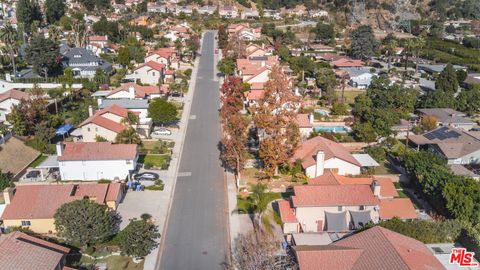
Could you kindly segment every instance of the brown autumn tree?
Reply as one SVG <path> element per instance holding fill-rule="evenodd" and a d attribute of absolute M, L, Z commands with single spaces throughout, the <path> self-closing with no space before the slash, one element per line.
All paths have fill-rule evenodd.
<path fill-rule="evenodd" d="M 246 45 L 245 41 L 235 34 L 234 34 L 229 37 L 229 38 L 228 42 L 225 47 L 224 50 L 226 53 L 226 57 L 236 59 L 245 58 L 246 56 Z"/>
<path fill-rule="evenodd" d="M 422 118 L 420 124 L 423 130 L 426 131 L 430 131 L 436 128 L 437 126 L 437 119 L 433 116 L 431 116 L 427 115 Z"/>
<path fill-rule="evenodd" d="M 248 127 L 248 121 L 241 113 L 243 106 L 243 87 L 240 78 L 232 76 L 228 76 L 220 89 L 222 94 L 221 99 L 222 105 L 220 110 L 220 114 L 222 126 L 222 131 L 221 146 L 222 144 L 221 158 L 225 165 L 234 170 L 238 187 L 238 182 L 240 178 L 240 172 L 243 168 L 246 160 L 247 151 Z"/>
<path fill-rule="evenodd" d="M 298 127 L 295 123 L 296 113 L 296 105 L 298 100 L 294 95 L 287 77 L 279 66 L 274 66 L 270 74 L 269 79 L 265 86 L 265 93 L 263 97 L 256 106 L 253 107 L 255 125 L 258 129 L 260 142 L 260 156 L 263 160 L 265 172 L 268 178 L 278 174 L 279 165 L 287 163 L 298 143 L 299 139 L 299 134 Z"/>

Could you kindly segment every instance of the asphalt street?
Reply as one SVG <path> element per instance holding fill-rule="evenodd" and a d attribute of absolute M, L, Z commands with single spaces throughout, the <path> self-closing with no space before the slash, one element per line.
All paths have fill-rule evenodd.
<path fill-rule="evenodd" d="M 187 270 L 191 269 L 206 270 L 222 269 L 227 257 L 228 243 L 226 216 L 225 212 L 226 194 L 223 171 L 219 158 L 218 143 L 220 139 L 220 128 L 218 111 L 219 107 L 219 82 L 214 80 L 214 32 L 206 32 L 203 41 L 197 76 L 188 127 L 186 133 L 173 200 L 166 231 L 163 248 L 157 269 L 172 269 Z"/>

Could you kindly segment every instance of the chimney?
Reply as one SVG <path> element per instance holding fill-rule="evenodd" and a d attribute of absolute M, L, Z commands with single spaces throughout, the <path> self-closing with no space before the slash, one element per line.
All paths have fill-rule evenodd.
<path fill-rule="evenodd" d="M 89 105 L 88 108 L 88 112 L 90 118 L 93 114 L 93 109 L 92 105 Z"/>
<path fill-rule="evenodd" d="M 381 187 L 378 183 L 377 180 L 374 180 L 372 183 L 372 190 L 375 196 L 380 198 L 381 197 L 380 193 Z"/>
<path fill-rule="evenodd" d="M 135 88 L 132 86 L 131 85 L 128 89 L 130 99 L 134 99 L 135 97 Z"/>
<path fill-rule="evenodd" d="M 58 157 L 62 156 L 63 155 L 64 147 L 63 142 L 58 142 L 56 145 L 56 152 Z"/>
<path fill-rule="evenodd" d="M 100 98 L 98 98 L 97 101 L 97 103 L 99 107 L 99 109 L 102 104 L 103 100 Z"/>
<path fill-rule="evenodd" d="M 310 124 L 313 124 L 314 122 L 314 114 L 313 113 L 309 113 L 308 116 L 308 117 Z"/>
<path fill-rule="evenodd" d="M 15 193 L 15 188 L 9 187 L 8 187 L 4 189 L 3 194 L 5 205 L 9 205 L 11 202 Z"/>
<path fill-rule="evenodd" d="M 261 61 L 261 67 L 264 67 L 266 65 L 265 61 Z"/>
<path fill-rule="evenodd" d="M 318 151 L 316 155 L 316 160 L 315 177 L 316 177 L 320 176 L 324 174 L 324 155 L 325 155 L 323 151 Z"/>

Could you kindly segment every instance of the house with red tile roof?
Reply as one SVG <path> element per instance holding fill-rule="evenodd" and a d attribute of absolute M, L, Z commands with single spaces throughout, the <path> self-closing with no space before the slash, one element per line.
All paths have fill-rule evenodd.
<path fill-rule="evenodd" d="M 83 141 L 86 142 L 96 142 L 97 135 L 109 141 L 113 142 L 118 134 L 129 127 L 129 124 L 125 120 L 128 116 L 129 113 L 137 115 L 139 117 L 139 113 L 124 108 L 117 105 L 111 105 L 94 113 L 92 107 L 89 107 L 89 117 L 78 126 L 81 128 Z M 139 119 L 139 123 L 131 125 L 141 137 L 148 137 L 153 122 L 149 119 Z"/>
<path fill-rule="evenodd" d="M 326 169 L 331 169 L 336 171 L 340 175 L 356 175 L 360 174 L 362 165 L 355 158 L 344 146 L 320 136 L 318 136 L 301 143 L 300 145 L 295 151 L 290 161 L 293 163 L 297 160 L 301 160 L 302 166 L 306 174 L 309 178 L 313 178 L 322 175 Z"/>
<path fill-rule="evenodd" d="M 158 98 L 163 96 L 167 94 L 166 92 L 162 92 L 162 89 L 156 85 L 139 85 L 135 83 L 131 82 L 132 83 L 126 83 L 114 89 L 109 93 L 106 96 L 107 99 L 149 99 Z"/>
<path fill-rule="evenodd" d="M 305 139 L 310 136 L 311 132 L 312 132 L 313 128 L 314 117 L 313 114 L 297 114 L 295 123 L 296 123 L 299 128 L 301 139 Z"/>
<path fill-rule="evenodd" d="M 252 43 L 251 43 L 247 45 L 245 50 L 247 55 L 247 58 L 256 57 L 258 57 L 272 55 L 273 49 L 274 48 L 269 45 L 266 46 L 265 44 L 259 45 Z"/>
<path fill-rule="evenodd" d="M 6 121 L 6 117 L 11 111 L 14 105 L 18 105 L 21 101 L 22 100 L 26 100 L 30 99 L 30 95 L 28 93 L 14 89 L 12 89 L 0 94 L 0 123 L 4 121 Z"/>
<path fill-rule="evenodd" d="M 357 229 L 368 223 L 376 223 L 381 220 L 386 220 L 396 217 L 403 219 L 417 219 L 417 214 L 412 203 L 408 198 L 398 198 L 399 195 L 390 179 L 378 177 L 368 177 L 358 178 L 342 176 L 328 170 L 324 175 L 309 180 L 308 185 L 294 186 L 294 195 L 288 200 L 283 200 L 278 202 L 279 213 L 283 223 L 283 229 L 285 234 L 305 232 L 344 232 Z"/>
<path fill-rule="evenodd" d="M 393 269 L 398 270 L 440 270 L 445 268 L 442 264 L 422 242 L 395 232 L 389 230 L 378 226 L 357 233 L 327 245 L 307 246 L 294 246 L 294 250 L 299 266 L 299 270 L 319 270 L 323 269 L 348 270 Z"/>
<path fill-rule="evenodd" d="M 176 48 L 169 48 L 160 48 L 152 52 L 145 57 L 145 62 L 153 61 L 161 64 L 165 64 L 168 67 L 175 68 L 173 69 L 177 69 L 179 68 L 175 65 L 172 66 L 172 61 L 177 58 Z"/>
<path fill-rule="evenodd" d="M 336 68 L 345 68 L 358 67 L 362 67 L 366 64 L 363 61 L 359 60 L 352 59 L 348 58 L 341 58 L 330 62 L 331 65 Z"/>
<path fill-rule="evenodd" d="M 140 81 L 143 84 L 153 85 L 157 85 L 163 82 L 164 74 L 166 68 L 165 64 L 154 62 L 156 61 L 149 61 L 139 66 L 134 69 L 132 74 L 129 74 L 124 77 L 127 79 L 131 79 L 136 81 Z"/>
<path fill-rule="evenodd" d="M 55 212 L 64 204 L 70 202 L 87 198 L 94 201 L 99 204 L 105 205 L 112 210 L 116 210 L 124 195 L 124 184 L 118 183 L 101 184 L 97 183 L 70 183 L 66 184 L 48 183 L 29 183 L 27 184 L 17 184 L 15 188 L 8 188 L 4 190 L 4 195 L 6 207 L 1 217 L 4 228 L 13 227 L 23 227 L 42 234 L 55 232 L 54 219 Z"/>
<path fill-rule="evenodd" d="M 19 231 L 15 231 L 7 234 L 0 235 L 0 270 L 25 269 L 59 270 L 73 269 L 65 266 L 66 262 L 66 257 L 70 252 L 70 248 L 65 247 L 27 234 Z"/>
<path fill-rule="evenodd" d="M 61 180 L 66 181 L 97 181 L 101 179 L 116 180 L 125 180 L 130 177 L 131 173 L 135 170 L 138 157 L 136 144 L 113 144 L 110 142 L 77 142 L 73 143 L 58 143 L 56 147 L 58 164 L 60 172 Z"/>

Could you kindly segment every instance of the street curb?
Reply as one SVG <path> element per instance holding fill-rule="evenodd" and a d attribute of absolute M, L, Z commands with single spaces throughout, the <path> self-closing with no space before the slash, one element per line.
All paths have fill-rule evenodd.
<path fill-rule="evenodd" d="M 167 210 L 167 214 L 165 219 L 160 242 L 158 254 L 155 263 L 155 268 L 160 266 L 161 261 L 165 244 L 166 234 L 168 227 L 168 223 L 172 206 L 175 193 L 175 189 L 180 165 L 183 154 L 183 148 L 188 127 L 189 122 L 189 118 L 195 90 L 195 84 L 197 76 L 199 65 L 199 58 L 198 56 L 194 63 L 194 67 L 191 78 L 196 78 L 190 81 L 189 87 L 189 91 L 187 95 L 187 102 L 189 99 L 189 103 L 182 115 L 182 119 L 186 114 L 185 121 L 185 127 L 182 133 L 181 138 L 181 143 L 179 151 L 178 161 L 177 161 L 175 173 L 173 178 L 174 180 L 172 188 L 169 202 Z M 204 34 L 202 32 L 201 44 L 203 44 Z"/>

